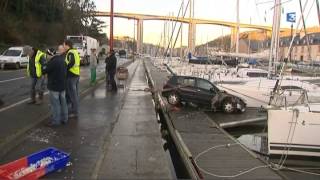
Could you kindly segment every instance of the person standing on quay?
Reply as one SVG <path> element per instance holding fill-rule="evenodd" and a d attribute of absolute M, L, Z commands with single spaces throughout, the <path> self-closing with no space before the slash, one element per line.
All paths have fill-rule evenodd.
<path fill-rule="evenodd" d="M 65 62 L 65 56 L 64 52 L 65 52 L 63 45 L 58 46 L 58 54 L 53 56 L 47 64 L 45 70 L 44 68 L 44 73 L 48 75 L 48 82 L 47 87 L 49 91 L 49 98 L 51 106 L 52 118 L 52 120 L 46 125 L 49 126 L 54 126 L 62 124 L 66 124 L 68 120 L 68 108 L 66 100 L 66 95 L 67 71 L 67 66 Z"/>
<path fill-rule="evenodd" d="M 69 111 L 69 117 L 72 118 L 77 118 L 79 114 L 79 89 L 80 69 L 80 59 L 79 52 L 75 49 L 73 48 L 73 44 L 70 40 L 66 40 L 63 45 L 66 52 L 65 62 L 67 63 L 67 86 L 66 90 L 67 96 L 67 101 L 70 108 Z"/>
<path fill-rule="evenodd" d="M 111 91 L 117 91 L 117 85 L 114 78 L 115 78 L 116 71 L 117 65 L 117 59 L 115 55 L 115 51 L 113 50 L 111 50 L 109 55 L 106 59 L 106 70 L 108 75 L 108 79 L 110 83 L 111 87 Z"/>
<path fill-rule="evenodd" d="M 96 49 L 94 48 L 92 50 L 91 48 L 90 63 L 91 76 L 90 85 L 95 85 L 96 83 L 96 76 L 97 60 Z"/>
<path fill-rule="evenodd" d="M 41 103 L 42 105 L 45 88 L 45 78 L 42 73 L 46 63 L 46 54 L 43 52 L 35 48 L 33 48 L 29 46 L 25 46 L 23 49 L 24 53 L 29 56 L 29 61 L 27 67 L 27 73 L 28 75 L 31 79 L 31 100 L 27 103 L 30 104 L 35 104 L 40 105 Z M 38 102 L 36 99 L 36 95 L 38 91 Z"/>

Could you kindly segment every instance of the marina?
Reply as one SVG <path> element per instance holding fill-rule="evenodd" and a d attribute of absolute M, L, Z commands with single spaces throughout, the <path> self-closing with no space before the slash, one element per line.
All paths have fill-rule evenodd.
<path fill-rule="evenodd" d="M 280 180 L 320 180 L 320 0 L 214 0 L 152 0 L 129 1 L 125 0 L 96 0 L 74 1 L 67 0 L 51 1 L 31 1 L 5 0 L 0 3 L 0 13 L 3 23 L 0 30 L 0 68 L 0 119 L 3 124 L 0 128 L 0 180 L 23 179 L 125 179 L 201 180 L 205 179 Z"/>

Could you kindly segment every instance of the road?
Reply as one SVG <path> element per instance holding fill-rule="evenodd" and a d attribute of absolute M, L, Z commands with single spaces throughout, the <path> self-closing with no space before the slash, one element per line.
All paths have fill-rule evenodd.
<path fill-rule="evenodd" d="M 5 104 L 0 108 L 0 112 L 4 109 L 5 109 L 16 104 L 19 104 L 20 102 L 24 102 L 28 100 L 30 91 L 30 84 L 31 84 L 30 80 L 27 76 L 26 71 L 26 69 L 21 69 L 17 70 L 0 70 L 0 99 L 2 99 L 3 100 Z M 82 66 L 81 69 L 81 75 L 80 80 L 84 80 L 89 79 L 90 75 L 90 70 L 89 66 Z M 100 63 L 97 69 L 97 73 L 99 73 L 103 72 L 105 68 L 105 64 L 104 63 Z M 123 62 L 119 62 L 120 64 Z"/>

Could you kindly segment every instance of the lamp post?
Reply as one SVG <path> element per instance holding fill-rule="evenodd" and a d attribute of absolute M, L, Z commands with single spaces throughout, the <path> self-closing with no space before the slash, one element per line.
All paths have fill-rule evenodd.
<path fill-rule="evenodd" d="M 110 38 L 109 43 L 110 51 L 113 50 L 113 22 L 114 14 L 113 10 L 114 6 L 114 0 L 110 0 L 111 3 L 110 8 Z"/>

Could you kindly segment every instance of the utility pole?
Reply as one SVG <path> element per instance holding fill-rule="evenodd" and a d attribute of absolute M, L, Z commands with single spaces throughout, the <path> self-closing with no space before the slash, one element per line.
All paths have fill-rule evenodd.
<path fill-rule="evenodd" d="M 114 0 L 109 0 L 111 1 L 110 10 L 110 38 L 109 43 L 110 51 L 113 50 L 113 22 L 114 14 L 113 10 L 114 6 Z"/>

